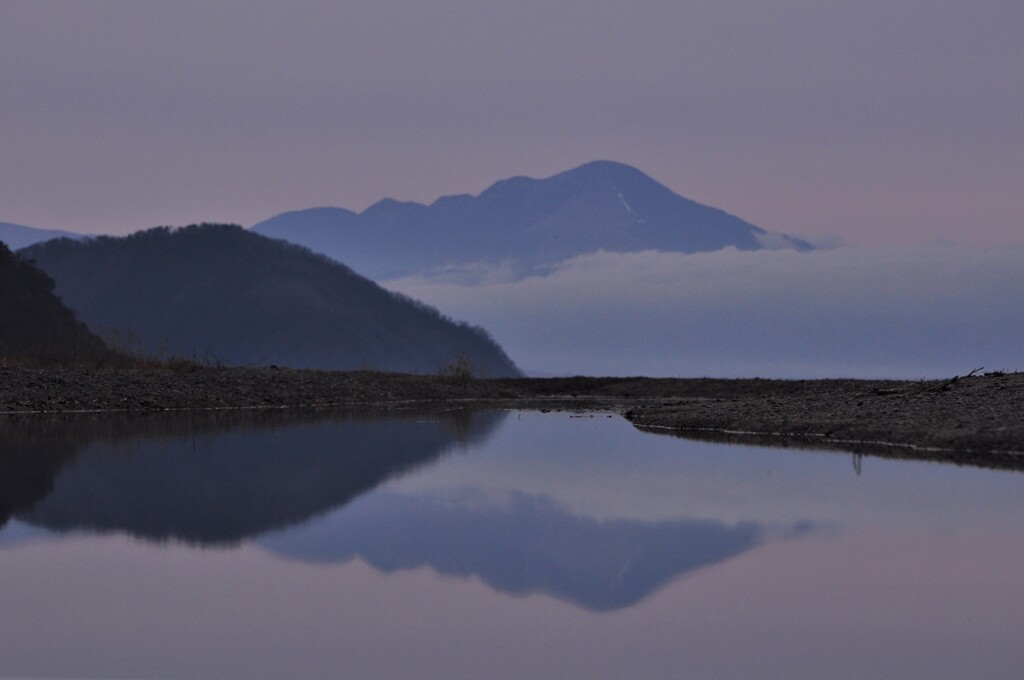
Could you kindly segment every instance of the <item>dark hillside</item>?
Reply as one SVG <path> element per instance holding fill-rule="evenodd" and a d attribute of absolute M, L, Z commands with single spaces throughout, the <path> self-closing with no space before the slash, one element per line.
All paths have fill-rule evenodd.
<path fill-rule="evenodd" d="M 54 281 L 31 263 L 12 253 L 5 244 L 0 243 L 0 361 L 58 362 L 63 363 L 99 360 L 108 353 L 102 341 L 90 332 L 54 294 Z"/>
<path fill-rule="evenodd" d="M 39 244 L 23 251 L 55 279 L 58 292 L 92 329 L 116 329 L 121 336 L 136 340 L 142 353 L 184 356 L 236 365 L 278 365 L 302 368 L 345 369 L 369 368 L 411 372 L 434 372 L 443 364 L 463 355 L 490 376 L 517 375 L 516 367 L 484 331 L 450 321 L 432 308 L 392 294 L 342 265 L 297 246 L 266 238 L 230 225 L 195 225 L 179 229 L 158 228 L 120 238 L 102 237 L 83 242 L 60 240 Z"/>

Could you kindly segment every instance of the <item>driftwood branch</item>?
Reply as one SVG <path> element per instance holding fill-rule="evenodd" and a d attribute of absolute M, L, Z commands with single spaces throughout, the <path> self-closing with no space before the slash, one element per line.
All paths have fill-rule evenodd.
<path fill-rule="evenodd" d="M 913 388 L 880 388 L 876 390 L 876 394 L 881 396 L 900 395 L 907 395 L 928 392 L 937 392 L 948 391 L 950 387 L 962 379 L 974 376 L 985 367 L 978 367 L 963 375 L 958 375 L 938 384 L 933 384 L 923 385 Z"/>

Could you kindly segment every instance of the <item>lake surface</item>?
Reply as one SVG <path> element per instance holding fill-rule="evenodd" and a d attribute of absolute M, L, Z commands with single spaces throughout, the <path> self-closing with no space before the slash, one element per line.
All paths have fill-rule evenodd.
<path fill-rule="evenodd" d="M 4 421 L 0 430 L 0 677 L 88 678 L 1019 678 L 1024 656 L 1024 474 L 829 453 L 710 444 L 639 432 L 617 417 L 528 412 L 410 413 L 384 418 L 278 412 Z"/>

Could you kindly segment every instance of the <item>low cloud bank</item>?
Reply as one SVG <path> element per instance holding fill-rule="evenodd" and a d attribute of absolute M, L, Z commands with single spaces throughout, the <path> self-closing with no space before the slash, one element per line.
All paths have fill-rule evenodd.
<path fill-rule="evenodd" d="M 723 250 L 714 253 L 686 254 L 660 252 L 618 253 L 600 252 L 567 260 L 545 275 L 509 281 L 502 271 L 471 286 L 443 278 L 422 277 L 391 280 L 383 285 L 439 307 L 445 314 L 486 327 L 520 366 L 538 374 L 764 377 L 944 377 L 984 366 L 989 370 L 1024 370 L 1024 245 L 999 249 L 963 249 L 944 247 L 885 249 L 842 248 L 816 252 Z"/>

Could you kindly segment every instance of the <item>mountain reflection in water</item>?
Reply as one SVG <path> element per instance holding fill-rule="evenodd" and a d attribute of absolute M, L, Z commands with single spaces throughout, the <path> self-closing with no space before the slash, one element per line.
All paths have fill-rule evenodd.
<path fill-rule="evenodd" d="M 478 577 L 494 590 L 513 595 L 542 593 L 597 612 L 633 606 L 679 575 L 743 554 L 771 539 L 802 533 L 808 526 L 770 527 L 760 522 L 727 523 L 686 518 L 656 521 L 632 519 L 596 519 L 571 513 L 546 495 L 510 491 L 498 497 L 478 489 L 445 494 L 406 494 L 385 490 L 366 494 L 386 481 L 434 461 L 457 445 L 485 440 L 507 414 L 500 412 L 454 412 L 366 418 L 280 412 L 153 417 L 138 419 L 76 419 L 63 423 L 32 421 L 6 429 L 0 464 L 5 473 L 0 491 L 0 508 L 28 527 L 56 532 L 124 533 L 149 541 L 173 540 L 203 546 L 225 546 L 253 538 L 271 552 L 302 561 L 343 563 L 359 557 L 382 573 L 428 566 L 444 576 Z"/>
<path fill-rule="evenodd" d="M 1017 510 L 1024 487 L 1022 474 L 871 458 L 857 475 L 846 454 L 728 446 L 643 434 L 619 418 L 571 418 L 566 413 L 416 413 L 386 414 L 252 412 L 4 419 L 0 441 L 0 611 L 0 677 L 353 678 L 587 678 L 591 679 L 732 678 L 981 678 L 1017 679 L 1024 661 L 1020 637 L 1024 599 L 1024 517 Z"/>
<path fill-rule="evenodd" d="M 411 496 L 383 491 L 364 497 L 338 513 L 302 527 L 262 538 L 260 544 L 277 553 L 310 562 L 346 562 L 358 557 L 384 573 L 427 565 L 444 575 L 476 576 L 495 590 L 516 595 L 543 593 L 596 612 L 630 607 L 682 574 L 726 560 L 755 548 L 770 539 L 795 535 L 811 529 L 807 523 L 777 530 L 752 521 L 729 525 L 714 521 L 683 519 L 657 521 L 601 520 L 572 515 L 547 497 L 513 491 L 497 501 L 471 491 L 452 496 Z"/>
<path fill-rule="evenodd" d="M 486 438 L 506 414 L 498 412 L 481 413 L 449 412 L 424 417 L 413 413 L 397 417 L 349 418 L 273 412 L 241 414 L 238 418 L 205 415 L 127 420 L 114 427 L 107 422 L 82 421 L 61 425 L 32 422 L 5 428 L 0 460 L 4 482 L 0 489 L 0 510 L 24 522 L 54 531 L 88 530 L 100 532 L 123 532 L 149 540 L 177 540 L 204 545 L 230 544 L 275 529 L 299 524 L 314 516 L 343 505 L 395 475 L 434 461 L 457 444 Z M 33 443 L 43 438 L 32 429 L 49 431 L 48 448 Z"/>

